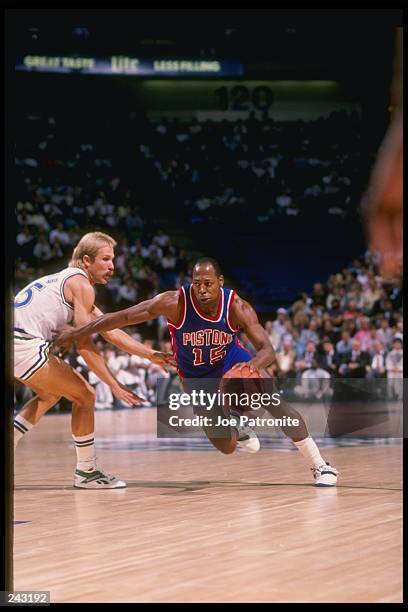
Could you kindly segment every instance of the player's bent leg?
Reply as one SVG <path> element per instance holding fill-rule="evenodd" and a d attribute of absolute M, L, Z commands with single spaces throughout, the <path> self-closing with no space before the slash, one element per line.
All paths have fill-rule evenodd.
<path fill-rule="evenodd" d="M 258 438 L 251 428 L 239 425 L 231 426 L 230 430 L 225 432 L 225 437 L 221 437 L 219 430 L 215 436 L 214 433 L 214 428 L 203 427 L 204 432 L 214 447 L 224 454 L 232 454 L 237 447 L 245 451 L 246 452 L 253 453 L 258 451 L 260 446 Z M 239 424 L 239 413 L 234 413 L 230 410 L 230 415 L 234 417 Z"/>
<path fill-rule="evenodd" d="M 252 429 L 244 426 L 238 425 L 233 429 L 237 430 L 235 434 L 228 438 L 214 437 L 211 433 L 206 431 L 206 428 L 203 428 L 207 437 L 215 448 L 224 454 L 232 454 L 237 447 L 246 452 L 250 453 L 254 453 L 258 451 L 260 447 L 260 443 L 255 433 Z M 237 414 L 236 419 L 239 420 L 239 414 Z"/>
<path fill-rule="evenodd" d="M 315 442 L 309 433 L 305 422 L 299 412 L 292 407 L 287 403 L 282 401 L 274 416 L 279 417 L 285 415 L 294 419 L 298 419 L 299 423 L 299 427 L 282 427 L 283 432 L 290 437 L 301 453 L 311 466 L 315 486 L 324 487 L 337 485 L 338 473 L 337 469 L 323 459 Z"/>
<path fill-rule="evenodd" d="M 203 430 L 206 436 L 215 448 L 224 454 L 231 454 L 235 451 L 237 444 L 237 434 L 235 430 L 224 425 L 220 426 L 212 425 L 214 426 L 203 426 Z"/>
<path fill-rule="evenodd" d="M 297 410 L 281 399 L 280 405 L 275 406 L 271 405 L 264 407 L 273 417 L 282 419 L 285 416 L 294 420 L 298 420 L 298 425 L 286 426 L 280 426 L 285 435 L 289 437 L 294 443 L 302 440 L 309 436 L 307 426 L 301 414 Z"/>
<path fill-rule="evenodd" d="M 30 386 L 30 388 L 37 394 L 27 402 L 22 408 L 19 413 L 21 415 L 33 425 L 36 425 L 44 413 L 53 407 L 61 399 L 61 395 L 48 393 L 41 389 Z"/>
<path fill-rule="evenodd" d="M 297 419 L 299 423 L 297 426 L 281 426 L 282 431 L 290 438 L 306 460 L 311 466 L 315 486 L 322 487 L 336 486 L 339 472 L 336 469 L 323 459 L 317 446 L 313 439 L 309 434 L 306 424 L 301 414 L 286 402 L 281 399 L 281 403 L 277 406 L 270 405 L 264 408 L 275 418 L 290 417 L 292 420 Z"/>
<path fill-rule="evenodd" d="M 37 394 L 26 403 L 14 419 L 14 450 L 21 439 L 30 429 L 36 425 L 44 413 L 54 406 L 59 400 L 61 396 L 49 394 L 38 389 L 30 388 Z"/>
<path fill-rule="evenodd" d="M 239 412 L 238 407 L 235 402 L 230 399 L 224 407 L 232 421 L 235 420 L 236 425 L 231 425 L 236 432 L 238 449 L 248 453 L 255 453 L 259 451 L 260 447 L 259 439 L 253 429 L 246 424 L 241 423 L 241 418 L 242 414 Z M 240 379 L 231 379 L 227 382 L 223 381 L 222 392 L 231 393 L 242 393 L 244 388 Z"/>
<path fill-rule="evenodd" d="M 25 383 L 36 389 L 46 389 L 50 393 L 64 397 L 73 402 L 72 413 L 72 433 L 79 436 L 84 435 L 94 430 L 94 408 L 95 392 L 92 386 L 86 381 L 84 377 L 65 362 L 54 355 L 50 355 L 48 362 Z"/>
<path fill-rule="evenodd" d="M 69 365 L 58 357 L 51 355 L 48 361 L 29 381 L 30 385 L 38 389 L 47 388 L 49 392 L 65 397 L 72 402 L 72 433 L 77 455 L 77 465 L 74 486 L 78 488 L 121 488 L 126 487 L 126 483 L 106 473 L 97 467 L 94 440 L 94 413 L 95 391 L 83 377 Z"/>

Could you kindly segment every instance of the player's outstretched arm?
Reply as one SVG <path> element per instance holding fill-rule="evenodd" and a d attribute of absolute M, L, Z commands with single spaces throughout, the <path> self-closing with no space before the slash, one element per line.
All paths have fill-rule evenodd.
<path fill-rule="evenodd" d="M 252 360 L 246 364 L 237 364 L 233 367 L 241 367 L 244 365 L 248 366 L 253 370 L 260 370 L 267 367 L 277 360 L 273 347 L 265 330 L 259 322 L 256 312 L 250 304 L 237 296 L 236 295 L 231 310 L 232 324 L 236 327 L 240 328 L 247 336 L 255 348 L 257 352 L 256 356 Z"/>
<path fill-rule="evenodd" d="M 172 353 L 165 353 L 151 349 L 133 338 L 127 333 L 121 329 L 117 329 L 110 331 L 101 333 L 103 338 L 123 351 L 135 355 L 145 358 L 165 369 L 167 365 L 176 365 L 174 358 Z M 96 319 L 104 314 L 98 307 L 94 306 L 92 313 L 92 318 Z"/>
<path fill-rule="evenodd" d="M 140 404 L 144 400 L 118 382 L 108 367 L 104 359 L 92 341 L 88 336 L 79 341 L 77 347 L 79 352 L 89 367 L 98 377 L 101 380 L 110 386 L 113 394 L 120 400 L 132 404 Z M 77 325 L 91 320 L 95 297 L 94 290 L 87 280 L 80 276 L 70 278 L 69 289 L 74 311 L 74 323 Z"/>
<path fill-rule="evenodd" d="M 100 333 L 122 328 L 131 325 L 142 323 L 153 319 L 161 315 L 165 316 L 171 320 L 178 320 L 178 311 L 179 295 L 177 291 L 169 291 L 158 295 L 151 299 L 142 302 L 129 308 L 112 313 L 108 313 L 101 316 L 94 320 L 74 328 L 66 328 L 58 332 L 54 338 L 54 345 L 67 349 L 75 342 L 95 333 Z"/>

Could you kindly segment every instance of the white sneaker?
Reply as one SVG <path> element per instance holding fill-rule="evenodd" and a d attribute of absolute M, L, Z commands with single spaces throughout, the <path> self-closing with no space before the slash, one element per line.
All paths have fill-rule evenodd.
<path fill-rule="evenodd" d="M 255 453 L 259 451 L 260 447 L 260 443 L 258 438 L 256 434 L 250 427 L 243 425 L 235 425 L 238 433 L 237 446 L 242 450 L 248 453 Z M 230 415 L 236 418 L 237 421 L 240 422 L 240 414 L 230 409 Z"/>
<path fill-rule="evenodd" d="M 337 469 L 333 467 L 327 462 L 325 464 L 311 468 L 315 481 L 315 486 L 321 486 L 319 487 L 330 486 L 335 486 L 337 482 L 338 475 L 339 473 Z"/>
<path fill-rule="evenodd" d="M 125 482 L 113 476 L 106 473 L 102 470 L 97 468 L 92 471 L 83 471 L 76 469 L 75 473 L 74 488 L 99 489 L 109 489 L 124 488 L 127 486 Z"/>

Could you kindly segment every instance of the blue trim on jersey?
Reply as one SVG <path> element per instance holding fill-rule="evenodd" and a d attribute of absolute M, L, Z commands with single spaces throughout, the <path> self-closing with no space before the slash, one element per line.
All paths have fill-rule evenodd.
<path fill-rule="evenodd" d="M 237 330 L 231 326 L 228 313 L 235 295 L 231 289 L 221 288 L 220 293 L 219 311 L 215 317 L 211 317 L 200 312 L 199 307 L 193 300 L 192 284 L 181 288 L 180 292 L 185 301 L 182 323 L 177 327 L 171 323 L 169 325 L 175 357 L 181 378 L 220 378 L 237 363 L 250 361 L 252 357 L 249 352 L 240 345 L 237 336 Z"/>
<path fill-rule="evenodd" d="M 76 275 L 81 275 L 88 279 L 88 278 L 85 272 L 81 270 L 82 271 L 75 271 L 75 269 L 73 269 L 73 273 L 65 277 L 62 282 L 60 286 L 60 293 L 61 299 L 64 305 L 66 305 L 69 309 L 73 311 L 74 309 L 73 305 L 68 302 L 65 297 L 64 290 L 64 288 L 66 281 Z"/>
<path fill-rule="evenodd" d="M 49 358 L 48 356 L 51 343 L 50 341 L 46 341 L 39 346 L 39 356 L 36 362 L 25 372 L 20 376 L 20 380 L 27 380 L 41 368 L 46 364 Z"/>

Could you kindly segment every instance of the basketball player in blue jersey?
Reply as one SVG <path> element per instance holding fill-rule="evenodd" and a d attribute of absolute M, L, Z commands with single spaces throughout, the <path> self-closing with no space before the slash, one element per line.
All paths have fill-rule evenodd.
<path fill-rule="evenodd" d="M 275 360 L 274 349 L 252 306 L 233 291 L 224 287 L 224 279 L 218 263 L 213 258 L 201 258 L 194 265 L 191 285 L 181 288 L 177 291 L 167 291 L 127 309 L 104 315 L 85 325 L 60 331 L 55 338 L 55 344 L 66 349 L 74 342 L 94 333 L 100 333 L 151 320 L 161 315 L 166 317 L 171 335 L 174 354 L 180 378 L 187 387 L 190 380 L 204 378 L 221 378 L 230 369 L 248 367 L 253 371 L 262 371 Z M 290 438 L 310 465 L 317 486 L 334 486 L 337 481 L 337 470 L 324 461 L 314 440 L 310 437 L 302 416 L 290 406 L 282 402 L 277 406 L 264 407 L 276 418 L 290 417 L 299 421 L 299 426 L 282 427 L 283 432 Z M 225 437 L 213 437 L 210 430 L 203 426 L 205 433 L 215 447 L 225 454 L 233 453 L 238 443 L 245 451 L 256 452 L 259 448 L 259 442 L 252 430 L 238 426 Z M 240 344 L 236 334 L 240 330 L 245 333 L 257 351 L 253 358 Z"/>

